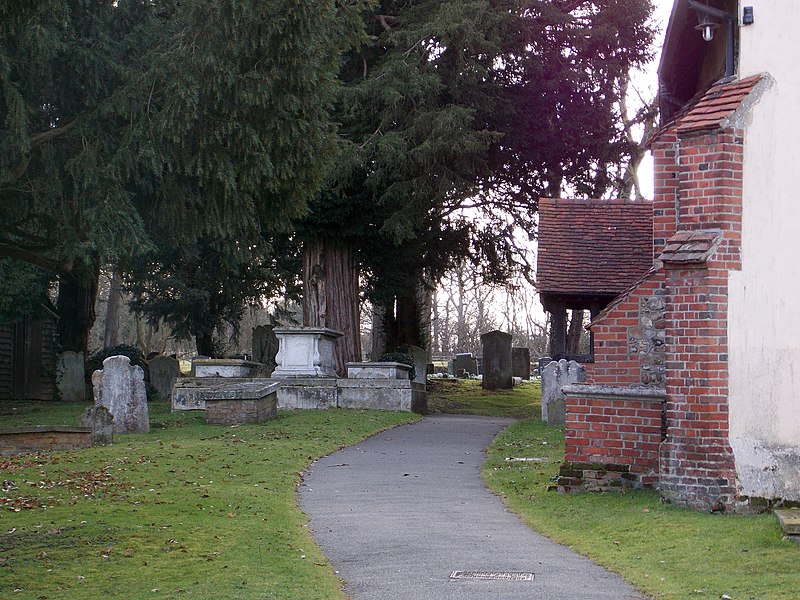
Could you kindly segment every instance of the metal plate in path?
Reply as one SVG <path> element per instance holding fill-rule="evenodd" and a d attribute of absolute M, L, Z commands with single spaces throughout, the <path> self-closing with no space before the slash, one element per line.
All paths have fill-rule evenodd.
<path fill-rule="evenodd" d="M 532 581 L 534 577 L 534 573 L 518 572 L 503 572 L 481 571 L 453 571 L 450 575 L 450 579 L 495 580 L 524 581 Z"/>

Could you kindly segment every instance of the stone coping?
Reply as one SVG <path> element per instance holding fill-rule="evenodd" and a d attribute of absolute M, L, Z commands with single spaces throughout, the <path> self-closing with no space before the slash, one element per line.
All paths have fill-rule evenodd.
<path fill-rule="evenodd" d="M 569 384 L 561 387 L 561 391 L 568 397 L 594 398 L 620 400 L 642 400 L 656 402 L 662 402 L 666 400 L 666 391 L 663 389 L 640 386 L 610 386 L 586 384 Z"/>
<path fill-rule="evenodd" d="M 7 428 L 0 428 L 0 435 L 7 434 L 47 433 L 92 433 L 92 427 L 59 425 L 40 425 L 38 426 L 27 426 Z"/>
<path fill-rule="evenodd" d="M 203 399 L 207 401 L 224 400 L 249 400 L 261 398 L 275 393 L 281 385 L 280 382 L 261 379 L 252 380 L 244 382 L 240 381 L 229 383 L 224 377 L 220 377 L 211 385 L 205 385 L 197 387 L 184 387 L 183 390 L 192 390 L 195 396 Z"/>
<path fill-rule="evenodd" d="M 343 332 L 323 327 L 281 327 L 279 328 L 274 328 L 273 331 L 276 335 L 281 334 L 299 335 L 304 334 L 318 334 L 333 338 L 338 338 L 344 336 Z"/>
<path fill-rule="evenodd" d="M 412 366 L 405 363 L 387 361 L 381 362 L 374 361 L 372 362 L 350 362 L 346 363 L 347 368 L 377 368 L 396 367 L 410 372 Z"/>
<path fill-rule="evenodd" d="M 427 390 L 426 385 L 409 379 L 375 378 L 343 378 L 338 380 L 336 385 L 340 388 L 357 389 L 361 388 L 366 389 L 379 389 L 383 388 L 390 389 L 412 389 Z"/>
<path fill-rule="evenodd" d="M 251 399 L 259 399 L 277 392 L 281 384 L 277 382 L 266 383 L 255 381 L 257 382 L 226 384 L 219 384 L 202 390 L 200 395 L 204 396 L 206 401 L 244 400 Z"/>
<path fill-rule="evenodd" d="M 192 359 L 192 364 L 198 366 L 244 366 L 253 368 L 261 366 L 261 363 L 242 359 L 222 359 L 202 358 Z"/>

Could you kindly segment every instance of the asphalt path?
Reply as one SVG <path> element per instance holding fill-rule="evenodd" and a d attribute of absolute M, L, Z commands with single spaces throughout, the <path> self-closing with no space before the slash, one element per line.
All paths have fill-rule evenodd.
<path fill-rule="evenodd" d="M 353 600 L 503 600 L 556 599 L 563 600 L 638 599 L 645 598 L 617 576 L 527 528 L 517 516 L 507 511 L 501 500 L 485 489 L 478 470 L 493 437 L 513 421 L 507 419 L 451 415 L 428 417 L 419 422 L 389 430 L 313 463 L 299 489 L 300 505 L 309 518 L 311 531 L 345 584 L 345 590 Z M 450 577 L 457 570 L 468 576 L 507 577 L 503 579 L 458 579 Z M 508 579 L 527 573 L 534 574 L 531 580 Z"/>

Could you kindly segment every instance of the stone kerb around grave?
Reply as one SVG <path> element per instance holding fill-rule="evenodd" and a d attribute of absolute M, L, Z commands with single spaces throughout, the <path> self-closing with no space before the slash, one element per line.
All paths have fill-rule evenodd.
<path fill-rule="evenodd" d="M 277 365 L 272 374 L 272 378 L 297 377 L 336 377 L 336 365 L 334 352 L 336 340 L 344 335 L 341 332 L 326 328 L 304 327 L 295 328 L 275 328 L 274 332 L 279 341 L 279 349 L 276 358 Z"/>

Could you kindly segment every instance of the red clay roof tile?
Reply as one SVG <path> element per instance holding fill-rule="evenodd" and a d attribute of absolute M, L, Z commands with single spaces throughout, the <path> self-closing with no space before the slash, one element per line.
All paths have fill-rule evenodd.
<path fill-rule="evenodd" d="M 648 201 L 590 200 L 555 199 L 541 198 L 539 202 L 539 235 L 537 269 L 537 286 L 540 293 L 568 295 L 616 295 L 624 290 L 652 267 L 652 203 Z"/>
<path fill-rule="evenodd" d="M 715 129 L 721 125 L 722 121 L 738 109 L 742 102 L 761 79 L 762 75 L 756 75 L 741 80 L 714 85 L 684 114 L 679 118 L 676 124 L 678 133 L 684 133 L 700 131 L 707 129 Z"/>
<path fill-rule="evenodd" d="M 666 263 L 698 263 L 705 262 L 717 248 L 722 237 L 720 230 L 690 230 L 688 231 L 679 231 L 670 238 L 659 257 L 660 260 Z"/>

